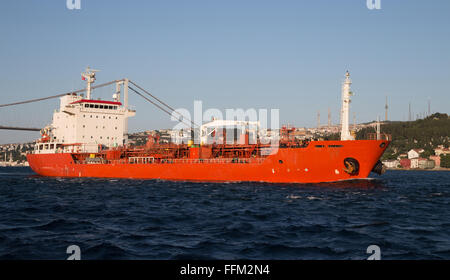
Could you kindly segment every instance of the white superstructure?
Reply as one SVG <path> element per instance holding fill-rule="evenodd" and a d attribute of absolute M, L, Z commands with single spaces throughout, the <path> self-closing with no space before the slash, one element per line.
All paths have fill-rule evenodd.
<path fill-rule="evenodd" d="M 41 131 L 42 137 L 36 144 L 35 153 L 79 152 L 97 152 L 100 147 L 115 147 L 124 145 L 127 138 L 127 118 L 135 115 L 135 111 L 129 109 L 120 102 L 120 91 L 122 84 L 124 88 L 128 87 L 128 79 L 122 80 L 116 82 L 116 91 L 113 96 L 113 101 L 95 100 L 91 98 L 91 85 L 95 80 L 95 73 L 88 68 L 82 75 L 83 79 L 87 81 L 87 97 L 85 100 L 82 94 L 80 95 L 74 93 L 68 94 L 60 98 L 60 108 L 54 112 L 52 123 L 46 127 Z M 124 98 L 127 102 L 127 90 L 124 90 Z"/>

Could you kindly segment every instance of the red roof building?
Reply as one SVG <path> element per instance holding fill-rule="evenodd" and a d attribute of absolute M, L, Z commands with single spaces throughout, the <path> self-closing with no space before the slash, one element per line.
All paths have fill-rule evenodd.
<path fill-rule="evenodd" d="M 404 158 L 400 159 L 400 165 L 403 167 L 401 168 L 405 168 L 409 169 L 411 165 L 411 160 L 409 159 Z"/>

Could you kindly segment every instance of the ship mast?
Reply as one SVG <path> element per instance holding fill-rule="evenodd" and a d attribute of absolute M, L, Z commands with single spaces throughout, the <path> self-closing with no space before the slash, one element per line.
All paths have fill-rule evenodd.
<path fill-rule="evenodd" d="M 342 96 L 341 121 L 341 140 L 354 140 L 354 137 L 350 134 L 349 127 L 349 106 L 351 101 L 350 97 L 354 94 L 350 91 L 350 86 L 352 83 L 351 81 L 349 72 L 347 71 L 345 75 L 346 77 L 344 82 L 342 86 Z"/>
<path fill-rule="evenodd" d="M 86 95 L 86 99 L 90 100 L 91 98 L 91 84 L 95 82 L 96 78 L 95 77 L 95 73 L 99 71 L 99 70 L 90 69 L 90 67 L 86 67 L 86 72 L 82 72 L 81 74 L 82 76 L 82 80 L 86 80 L 87 84 Z"/>

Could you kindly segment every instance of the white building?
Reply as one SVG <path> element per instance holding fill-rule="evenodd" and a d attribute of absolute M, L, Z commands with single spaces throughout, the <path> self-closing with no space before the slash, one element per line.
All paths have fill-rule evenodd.
<path fill-rule="evenodd" d="M 400 164 L 399 160 L 386 160 L 382 162 L 387 168 L 398 168 L 398 167 Z"/>
<path fill-rule="evenodd" d="M 422 149 L 411 149 L 408 153 L 408 159 L 419 158 L 417 157 L 421 156 L 419 155 L 425 151 Z"/>
<path fill-rule="evenodd" d="M 413 159 L 412 157 L 411 162 L 410 168 L 412 169 L 417 168 L 419 168 L 419 162 L 420 158 L 418 157 L 414 158 Z"/>

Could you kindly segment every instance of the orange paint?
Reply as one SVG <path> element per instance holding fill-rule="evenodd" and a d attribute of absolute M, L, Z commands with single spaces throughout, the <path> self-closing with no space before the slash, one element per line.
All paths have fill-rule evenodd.
<path fill-rule="evenodd" d="M 307 147 L 297 148 L 280 148 L 276 154 L 263 157 L 240 159 L 233 162 L 229 159 L 224 158 L 192 159 L 183 158 L 165 161 L 165 163 L 128 163 L 127 159 L 119 160 L 112 160 L 107 163 L 75 163 L 72 154 L 68 153 L 42 154 L 28 154 L 27 158 L 31 168 L 37 173 L 43 176 L 64 177 L 92 177 L 115 178 L 152 179 L 191 181 L 220 182 L 226 181 L 230 182 L 247 181 L 281 183 L 306 183 L 329 182 L 349 179 L 366 178 L 385 150 L 390 142 L 385 140 L 355 140 L 351 141 L 311 141 Z M 351 157 L 359 162 L 359 170 L 357 174 L 351 175 L 345 172 L 344 159 Z M 115 158 L 117 154 L 109 153 L 108 158 Z"/>

